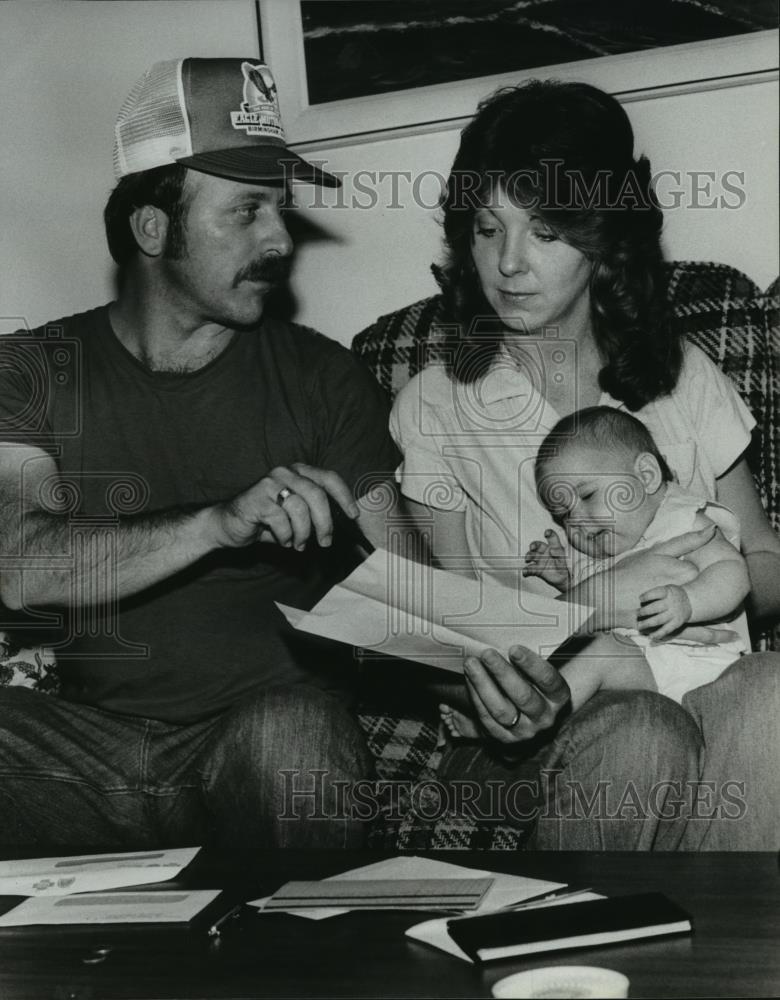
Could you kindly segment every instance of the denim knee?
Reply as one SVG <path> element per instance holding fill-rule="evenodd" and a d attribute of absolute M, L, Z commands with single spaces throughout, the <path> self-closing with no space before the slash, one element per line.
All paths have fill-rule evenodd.
<path fill-rule="evenodd" d="M 353 772 L 361 778 L 370 772 L 370 754 L 356 719 L 335 695 L 309 685 L 295 684 L 278 686 L 253 693 L 225 714 L 215 731 L 210 754 L 229 759 L 234 766 L 240 759 L 257 773 L 276 774 L 283 768 L 333 768 Z"/>
<path fill-rule="evenodd" d="M 638 782 L 650 777 L 670 777 L 695 780 L 698 772 L 698 758 L 701 747 L 701 735 L 690 714 L 668 698 L 651 691 L 604 691 L 594 696 L 564 724 L 554 742 L 556 760 L 551 762 L 554 767 L 565 767 L 577 757 L 599 755 L 599 768 L 614 777 L 619 775 Z"/>
<path fill-rule="evenodd" d="M 362 825 L 353 821 L 349 807 L 349 790 L 353 782 L 371 775 L 371 757 L 356 719 L 334 695 L 307 685 L 281 686 L 254 693 L 228 712 L 215 727 L 200 765 L 208 808 L 211 813 L 218 843 L 282 847 L 330 847 L 361 846 L 363 836 Z"/>
<path fill-rule="evenodd" d="M 686 834 L 684 849 L 713 850 L 776 851 L 780 845 L 777 820 L 780 813 L 780 783 L 777 776 L 777 763 L 780 758 L 780 652 L 748 654 L 729 666 L 719 678 L 686 694 L 682 702 L 695 718 L 704 740 L 701 773 L 701 792 L 707 808 L 699 811 Z"/>
<path fill-rule="evenodd" d="M 543 766 L 548 781 L 545 806 L 531 844 L 535 849 L 578 850 L 671 850 L 677 847 L 685 830 L 684 798 L 688 783 L 697 780 L 701 739 L 692 718 L 676 702 L 650 691 L 608 691 L 597 694 L 567 720 L 553 742 Z"/>
<path fill-rule="evenodd" d="M 777 719 L 780 700 L 780 652 L 764 652 L 745 655 L 735 661 L 714 681 L 704 688 L 717 690 L 719 696 L 728 700 L 738 698 L 740 711 L 744 713 L 746 705 L 750 703 L 750 710 L 755 709 L 763 714 L 770 713 L 772 718 Z"/>

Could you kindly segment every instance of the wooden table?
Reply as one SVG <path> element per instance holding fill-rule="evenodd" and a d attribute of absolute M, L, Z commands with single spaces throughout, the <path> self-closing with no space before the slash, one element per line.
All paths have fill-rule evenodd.
<path fill-rule="evenodd" d="M 511 973 L 550 964 L 587 964 L 619 970 L 631 979 L 630 997 L 780 997 L 780 879 L 774 854 L 687 854 L 485 853 L 441 852 L 434 857 L 455 863 L 557 880 L 612 894 L 660 889 L 691 913 L 696 927 L 692 935 L 545 954 L 533 960 L 512 959 L 477 968 L 405 938 L 403 931 L 424 917 L 408 913 L 353 913 L 315 923 L 284 914 L 257 916 L 251 912 L 233 923 L 220 941 L 210 941 L 201 929 L 9 929 L 0 931 L 0 997 L 4 1000 L 86 1000 L 187 998 L 336 997 L 490 997 L 490 984 Z M 249 899 L 272 892 L 288 879 L 319 878 L 380 859 L 376 854 L 352 852 L 203 852 L 177 882 L 191 887 L 223 887 L 232 899 Z M 111 948 L 102 961 L 95 961 L 95 948 Z M 0 896 L 3 910 L 16 900 Z"/>

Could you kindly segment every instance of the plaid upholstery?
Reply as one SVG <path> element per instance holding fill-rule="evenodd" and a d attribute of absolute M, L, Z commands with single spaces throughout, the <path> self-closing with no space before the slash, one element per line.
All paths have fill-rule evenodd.
<path fill-rule="evenodd" d="M 672 304 L 673 322 L 730 376 L 759 423 L 749 457 L 762 500 L 777 531 L 780 527 L 780 278 L 763 294 L 744 274 L 726 265 L 696 262 L 673 262 L 667 265 L 668 293 Z M 359 717 L 376 761 L 378 779 L 403 783 L 398 803 L 391 801 L 369 835 L 370 846 L 386 849 L 516 849 L 522 846 L 520 832 L 509 827 L 481 824 L 450 814 L 435 821 L 424 818 L 435 787 L 425 785 L 434 781 L 441 753 L 437 749 L 437 720 L 433 711 L 420 709 L 416 715 L 401 716 L 396 708 L 387 712 L 372 702 Z M 382 317 L 355 337 L 351 348 L 371 369 L 391 399 L 431 358 L 442 330 L 443 310 L 441 296 L 432 296 Z M 40 649 L 12 650 L 7 644 L 0 652 L 0 684 L 21 684 L 44 691 L 56 691 L 56 669 L 51 651 Z"/>
<path fill-rule="evenodd" d="M 442 808 L 442 788 L 437 781 L 437 770 L 441 755 L 437 747 L 437 721 L 433 716 L 405 718 L 373 714 L 361 714 L 359 718 L 375 761 L 379 782 L 396 782 L 395 796 L 389 796 L 381 816 L 369 832 L 368 847 L 387 850 L 465 849 L 516 849 L 521 845 L 522 833 L 510 827 L 493 824 L 477 824 L 450 811 L 435 820 L 426 817 L 437 816 Z"/>

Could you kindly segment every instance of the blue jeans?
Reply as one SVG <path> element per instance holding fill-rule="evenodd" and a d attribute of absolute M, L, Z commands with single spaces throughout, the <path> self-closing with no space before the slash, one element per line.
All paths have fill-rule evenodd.
<path fill-rule="evenodd" d="M 688 821 L 680 847 L 684 850 L 749 850 L 778 851 L 780 843 L 780 652 L 747 655 L 735 662 L 715 682 L 689 692 L 683 699 L 683 705 L 693 717 L 700 735 L 698 774 L 701 800 L 712 807 L 713 816 L 709 821 L 694 816 Z"/>
<path fill-rule="evenodd" d="M 683 707 L 656 693 L 640 691 L 601 691 L 561 725 L 552 739 L 536 739 L 524 755 L 512 760 L 480 744 L 454 744 L 445 752 L 438 774 L 447 782 L 472 782 L 484 791 L 476 803 L 479 814 L 526 828 L 529 848 L 545 850 L 778 850 L 780 840 L 780 653 L 748 655 L 732 665 L 715 681 L 684 696 Z"/>
<path fill-rule="evenodd" d="M 336 695 L 302 684 L 261 689 L 218 716 L 184 726 L 116 714 L 17 687 L 0 688 L 0 845 L 142 849 L 153 847 L 213 843 L 225 846 L 282 847 L 349 847 L 362 845 L 362 825 L 349 818 L 343 789 L 337 802 L 333 791 L 372 774 L 372 759 L 356 719 Z"/>

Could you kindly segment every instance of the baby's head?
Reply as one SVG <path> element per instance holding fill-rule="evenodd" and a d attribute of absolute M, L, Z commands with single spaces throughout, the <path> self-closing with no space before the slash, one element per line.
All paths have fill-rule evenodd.
<path fill-rule="evenodd" d="M 536 459 L 535 472 L 538 497 L 564 531 L 571 545 L 583 553 L 599 558 L 619 555 L 637 544 L 652 520 L 665 494 L 665 484 L 674 478 L 647 428 L 638 419 L 623 411 L 600 406 L 579 410 L 558 422 L 542 443 Z"/>

